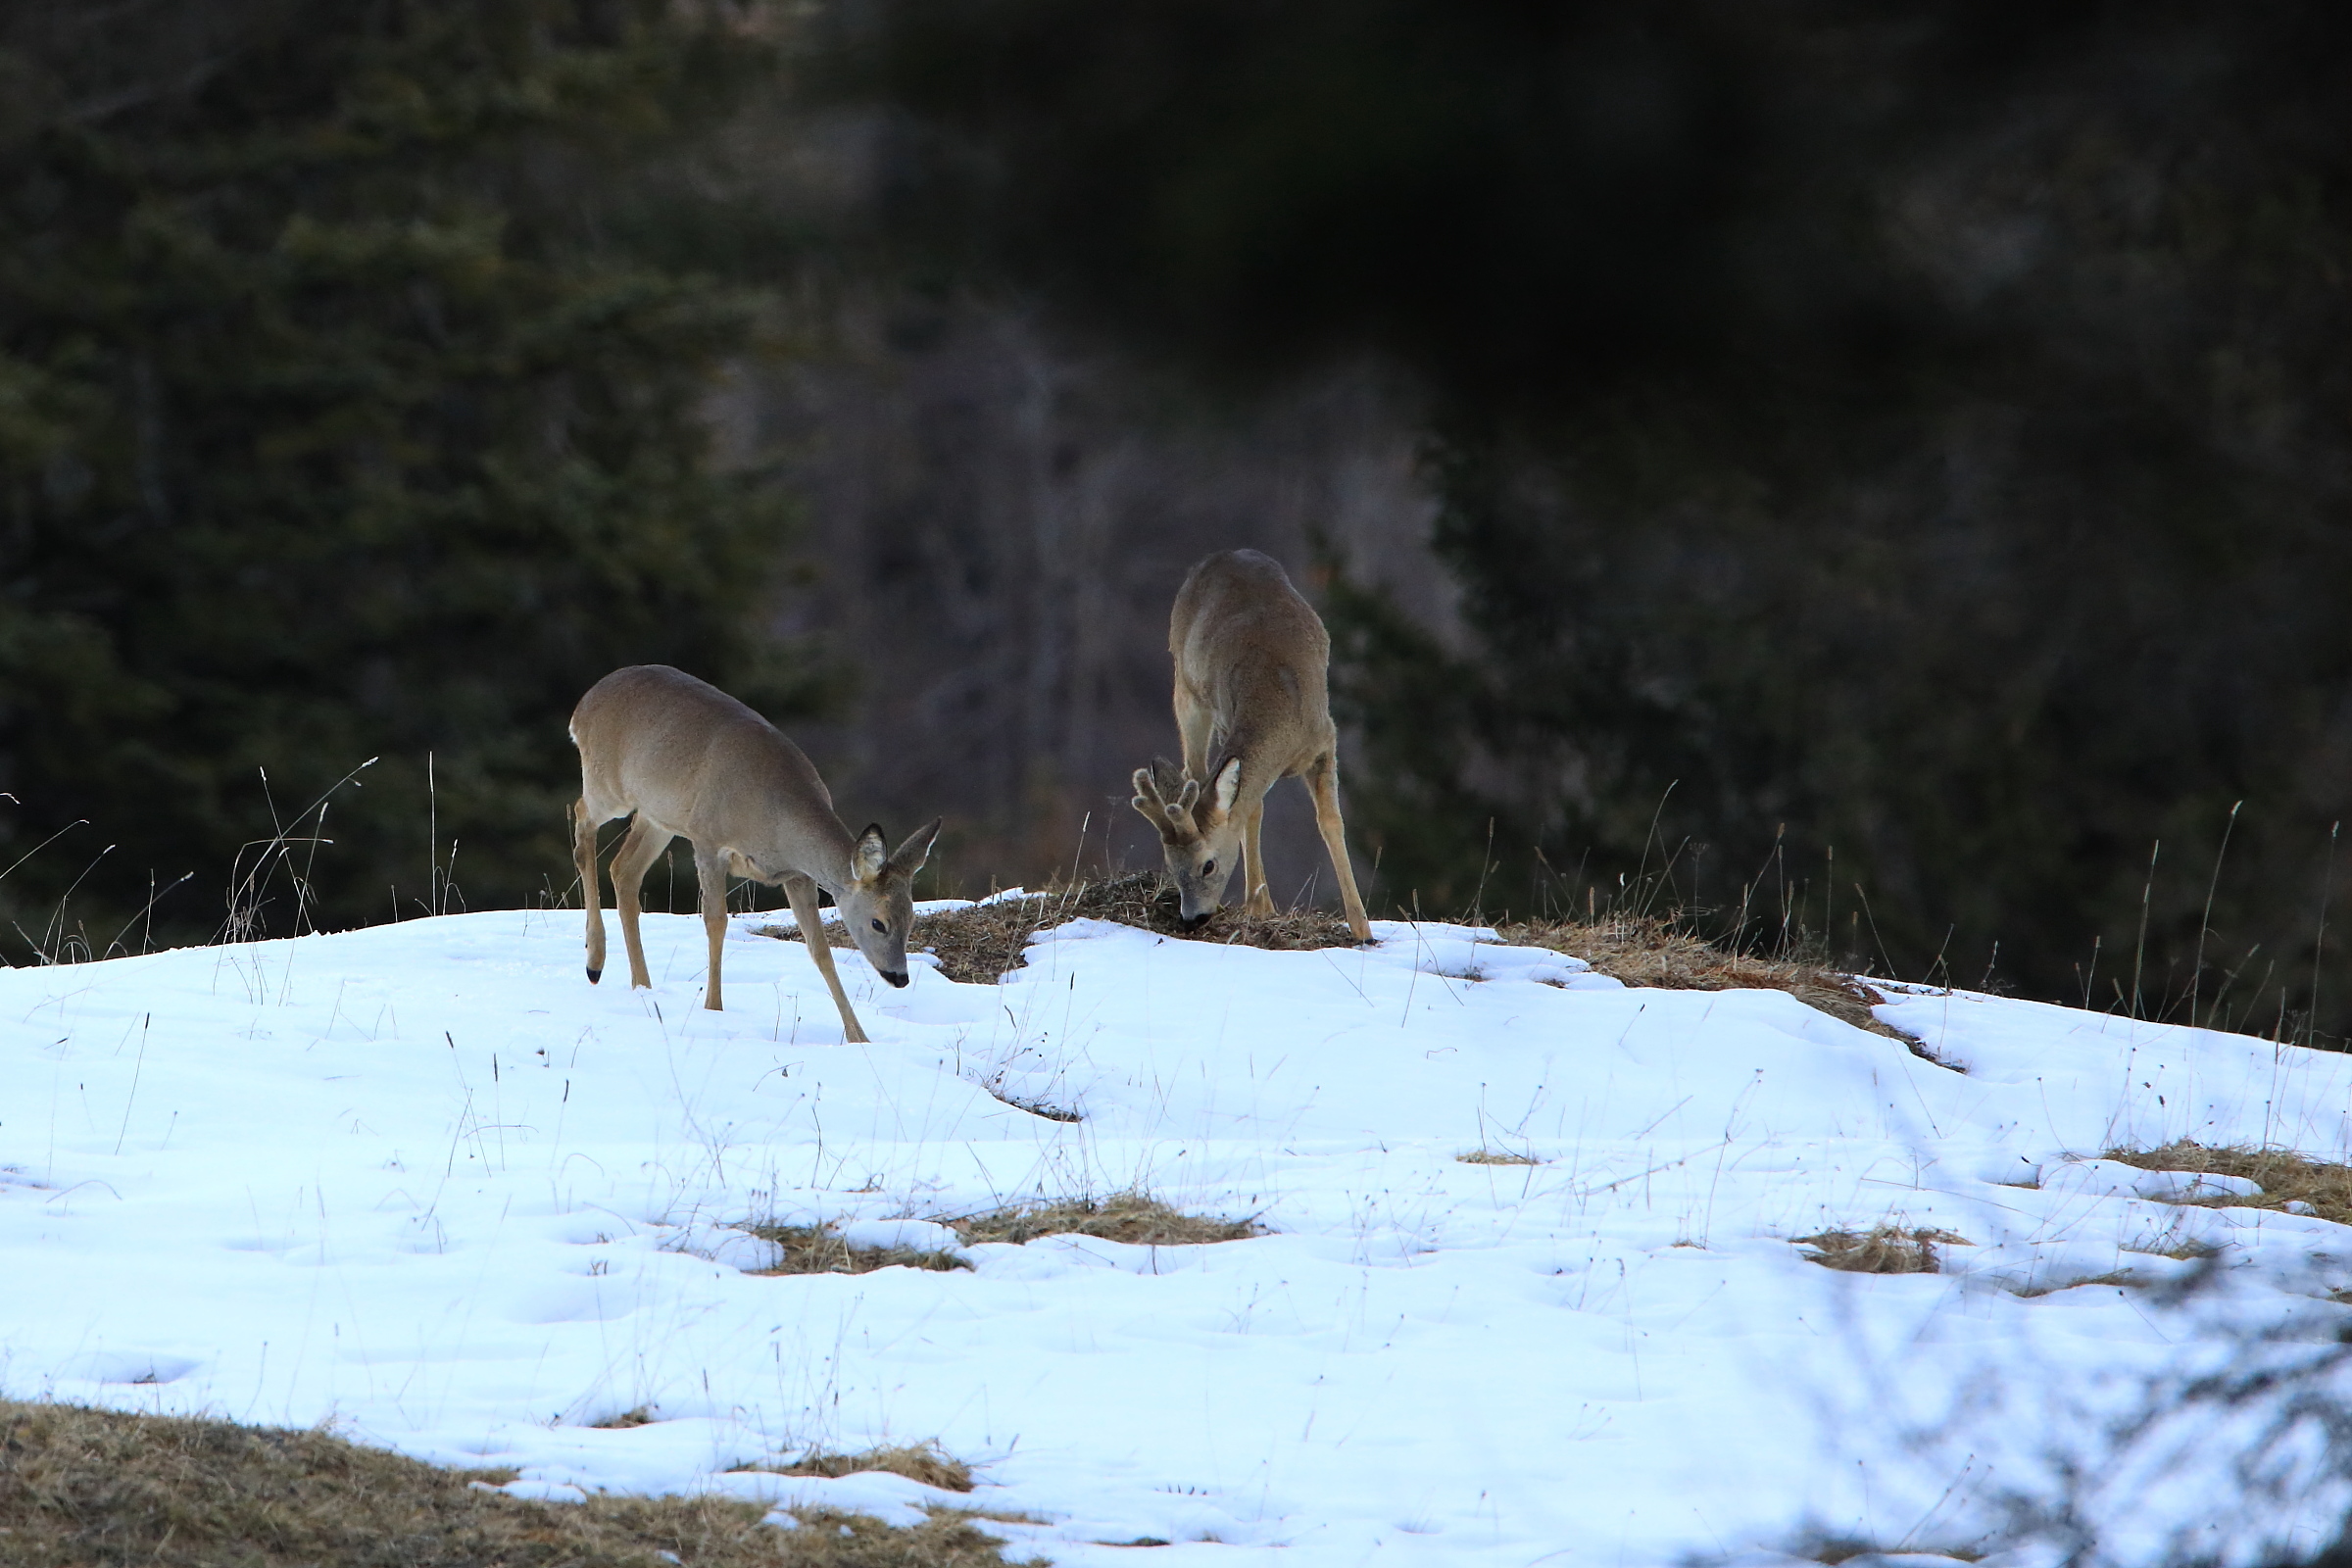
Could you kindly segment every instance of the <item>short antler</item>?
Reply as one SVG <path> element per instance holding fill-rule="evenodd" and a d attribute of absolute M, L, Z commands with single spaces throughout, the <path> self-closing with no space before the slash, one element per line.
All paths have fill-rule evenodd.
<path fill-rule="evenodd" d="M 1139 768 L 1132 774 L 1136 793 L 1131 805 L 1170 843 L 1180 843 L 1199 836 L 1192 809 L 1200 798 L 1200 785 L 1189 778 L 1185 779 L 1174 800 L 1169 800 L 1153 770 Z"/>

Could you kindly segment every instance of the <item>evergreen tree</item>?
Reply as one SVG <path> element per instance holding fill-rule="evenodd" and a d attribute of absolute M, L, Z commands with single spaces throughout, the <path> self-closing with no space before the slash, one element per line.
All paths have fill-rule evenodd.
<path fill-rule="evenodd" d="M 756 293 L 614 242 L 654 190 L 680 209 L 679 150 L 775 67 L 771 15 L 759 5 L 683 7 L 657 0 L 399 0 L 20 7 L 0 32 L 0 855 L 28 858 L 0 882 L 0 906 L 37 946 L 141 941 L 148 890 L 192 877 L 146 916 L 160 936 L 202 936 L 222 924 L 231 872 L 279 827 L 319 837 L 304 807 L 331 791 L 321 846 L 297 845 L 328 925 L 419 912 L 453 874 L 466 903 L 510 906 L 570 881 L 563 810 L 577 785 L 564 719 L 587 684 L 621 662 L 671 662 L 786 710 L 808 689 L 755 633 L 783 522 L 757 474 L 720 471 L 700 411 L 723 360 L 758 349 L 763 316 Z M 281 879 L 254 923 L 284 933 L 297 917 Z"/>

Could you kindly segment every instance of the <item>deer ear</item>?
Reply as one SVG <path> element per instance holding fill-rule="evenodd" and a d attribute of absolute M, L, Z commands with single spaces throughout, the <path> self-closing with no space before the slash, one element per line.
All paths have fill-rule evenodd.
<path fill-rule="evenodd" d="M 945 818 L 935 818 L 933 822 L 911 834 L 891 856 L 887 866 L 891 872 L 911 877 L 925 862 L 935 840 L 943 825 Z"/>
<path fill-rule="evenodd" d="M 872 882 L 880 875 L 888 862 L 889 851 L 880 824 L 869 824 L 857 840 L 852 852 L 851 872 L 853 879 L 860 883 Z"/>
<path fill-rule="evenodd" d="M 1238 795 L 1241 779 L 1241 762 L 1238 757 L 1228 760 L 1216 776 L 1214 798 L 1217 810 L 1222 814 L 1230 814 Z"/>

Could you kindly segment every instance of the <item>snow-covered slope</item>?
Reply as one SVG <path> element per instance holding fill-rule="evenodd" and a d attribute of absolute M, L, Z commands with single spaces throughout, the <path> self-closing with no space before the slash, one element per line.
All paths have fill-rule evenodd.
<path fill-rule="evenodd" d="M 0 1393 L 339 1429 L 432 1460 L 518 1466 L 517 1492 L 707 1489 L 884 1511 L 942 1501 L 1036 1516 L 1002 1533 L 1067 1565 L 1134 1560 L 1106 1544 L 1161 1538 L 1186 1561 L 1621 1564 L 1734 1559 L 1834 1534 L 1915 1550 L 1981 1542 L 2004 1492 L 2034 1492 L 2165 1374 L 2221 1364 L 2247 1335 L 2312 1313 L 2352 1277 L 2352 1233 L 2311 1217 L 2162 1204 L 2163 1177 L 2067 1157 L 2188 1137 L 2339 1155 L 2352 1141 L 2352 1058 L 1965 993 L 1909 995 L 1881 1012 L 1967 1069 L 1953 1073 L 1775 993 L 1627 990 L 1552 954 L 1499 947 L 1461 926 L 1383 924 L 1371 950 L 1268 954 L 1082 921 L 1042 936 L 1003 986 L 956 986 L 927 967 L 897 993 L 845 952 L 842 970 L 875 1044 L 847 1047 L 804 949 L 736 930 L 724 1015 L 700 1009 L 700 923 L 649 915 L 652 993 L 583 981 L 578 914 L 480 913 L 344 934 L 0 974 Z M 1133 1188 L 1194 1211 L 1259 1218 L 1272 1234 L 1212 1247 L 1152 1250 L 1069 1238 L 969 1249 L 970 1272 L 771 1277 L 740 1222 L 920 1218 Z M 2186 1446 L 2164 1483 L 2089 1498 L 2117 1556 L 2149 1558 L 2173 1527 L 2316 1541 L 2342 1496 L 2240 1509 L 2226 1434 Z M 960 1498 L 892 1477 L 815 1481 L 728 1472 L 743 1462 L 929 1439 L 981 1467 L 982 1491 Z M 1789 1238 L 1889 1220 L 1959 1234 L 1938 1276 L 1840 1275 L 1808 1262 Z M 2181 1306 L 2110 1285 L 2018 1295 L 2126 1268 L 2151 1280 L 2191 1267 L 2150 1252 L 2224 1243 L 2225 1279 Z M 595 1424 L 642 1406 L 658 1419 L 618 1430 Z M 1481 1149 L 1542 1163 L 1463 1163 Z M 1006 1099 L 1080 1112 L 1052 1121 Z"/>

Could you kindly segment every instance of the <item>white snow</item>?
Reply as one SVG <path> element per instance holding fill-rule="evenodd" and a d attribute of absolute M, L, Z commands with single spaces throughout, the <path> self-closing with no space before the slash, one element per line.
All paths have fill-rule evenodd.
<path fill-rule="evenodd" d="M 2260 1421 L 2250 1410 L 2109 1464 L 2104 1430 L 2174 1378 L 2324 1339 L 2347 1313 L 2325 1297 L 2352 1280 L 2352 1233 L 2315 1217 L 2159 1200 L 2245 1192 L 2249 1183 L 2144 1172 L 2095 1156 L 2185 1137 L 2343 1156 L 2352 1140 L 2352 1057 L 1966 993 L 1907 991 L 1879 1011 L 1968 1070 L 1953 1073 L 1774 992 L 1630 991 L 1571 960 L 1457 925 L 1376 923 L 1376 948 L 1269 954 L 1081 920 L 1041 936 L 1002 986 L 953 985 L 925 963 L 905 992 L 837 955 L 873 1045 L 850 1047 L 803 948 L 733 930 L 724 1014 L 702 1009 L 700 922 L 648 915 L 652 992 L 584 981 L 579 915 L 512 912 L 0 974 L 0 1394 L 335 1429 L 434 1461 L 517 1468 L 516 1494 L 700 1490 L 907 1519 L 940 1502 L 1046 1520 L 989 1528 L 1064 1565 L 1137 1561 L 1106 1543 L 1167 1540 L 1166 1559 L 1274 1565 L 1779 1563 L 1810 1534 L 1868 1540 L 1901 1560 L 1984 1542 L 2006 1494 L 2044 1494 L 2070 1456 L 2095 1477 L 2081 1504 L 2116 1562 L 2149 1561 L 2183 1539 L 2237 1561 L 2333 1534 L 2346 1493 L 2315 1474 L 2289 1503 L 2250 1495 L 2234 1464 Z M 1136 1187 L 1194 1212 L 1256 1218 L 1271 1234 L 1215 1247 L 1145 1249 L 1072 1238 L 964 1248 L 937 1220 L 1023 1200 L 1106 1196 Z M 960 1251 L 970 1271 L 759 1277 L 773 1250 L 738 1225 L 833 1221 L 857 1244 Z M 892 1475 L 797 1481 L 735 1466 L 931 1439 L 980 1469 L 979 1493 L 943 1494 Z M 1791 1239 L 1886 1221 L 1957 1233 L 1939 1275 L 1859 1276 L 1819 1268 Z M 2180 1276 L 2189 1242 L 2222 1246 L 2222 1279 L 2186 1300 L 2077 1279 Z M 2280 1474 L 2314 1466 L 2308 1442 L 2273 1455 Z M 1462 1163 L 1480 1149 L 1541 1163 Z"/>

